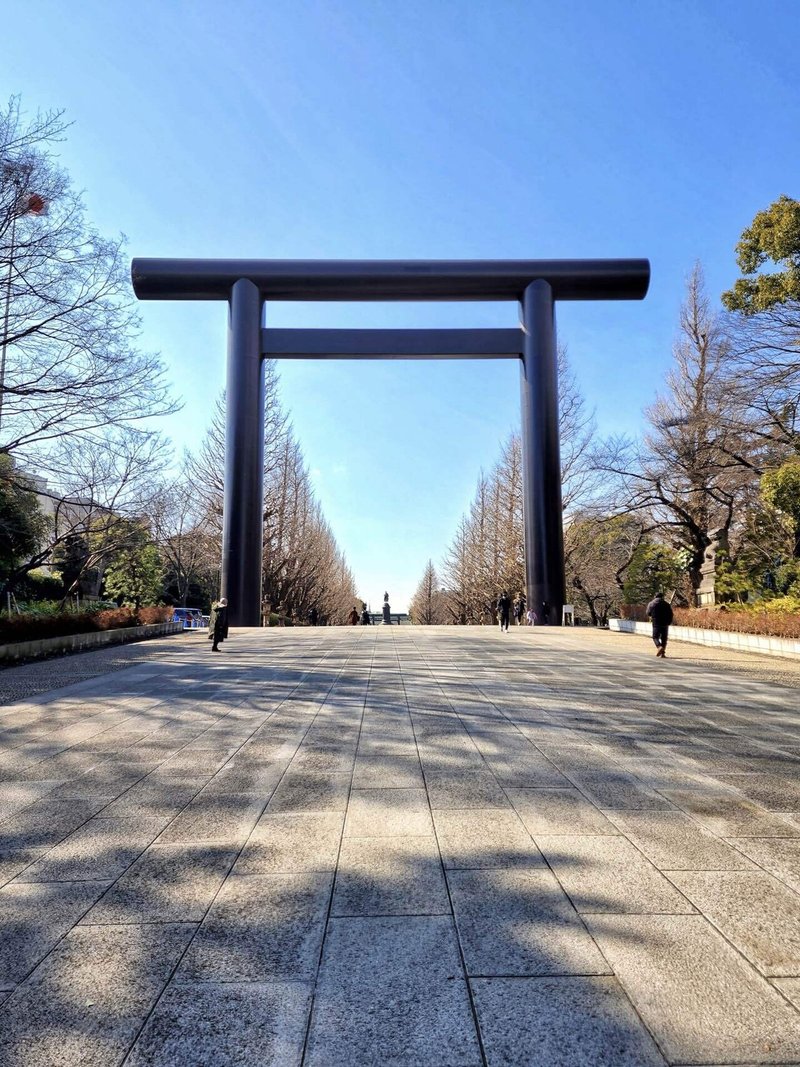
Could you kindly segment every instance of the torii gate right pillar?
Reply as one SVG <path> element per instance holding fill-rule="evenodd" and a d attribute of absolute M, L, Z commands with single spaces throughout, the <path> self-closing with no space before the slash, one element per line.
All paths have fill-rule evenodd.
<path fill-rule="evenodd" d="M 561 626 L 565 591 L 559 427 L 557 355 L 553 291 L 547 281 L 535 280 L 525 288 L 521 305 L 524 343 L 521 365 L 521 408 L 524 532 L 527 607 L 535 612 L 539 621 Z"/>

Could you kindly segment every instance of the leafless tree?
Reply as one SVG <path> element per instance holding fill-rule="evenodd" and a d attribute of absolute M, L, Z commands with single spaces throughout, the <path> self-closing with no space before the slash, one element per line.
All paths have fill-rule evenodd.
<path fill-rule="evenodd" d="M 433 562 L 429 559 L 422 577 L 409 606 L 409 615 L 413 623 L 420 625 L 440 625 L 450 621 L 450 615 L 446 601 L 446 596 L 440 587 L 439 582 Z"/>
<path fill-rule="evenodd" d="M 128 542 L 132 520 L 148 515 L 152 494 L 151 485 L 163 468 L 166 457 L 163 442 L 153 434 L 126 427 L 103 433 L 103 448 L 88 450 L 84 441 L 66 437 L 53 454 L 55 485 L 38 476 L 24 478 L 25 484 L 35 491 L 46 519 L 46 531 L 36 551 L 3 578 L 2 594 L 12 591 L 24 575 L 41 567 L 58 567 L 66 546 L 78 540 L 84 545 L 83 560 L 71 583 L 76 589 L 83 573 L 101 569 L 105 561 Z"/>
<path fill-rule="evenodd" d="M 0 450 L 16 455 L 29 469 L 52 480 L 58 463 L 57 444 L 69 437 L 72 450 L 79 439 L 91 450 L 105 430 L 133 424 L 174 411 L 160 357 L 137 349 L 138 320 L 134 308 L 122 238 L 104 239 L 87 221 L 81 197 L 52 158 L 51 150 L 67 129 L 61 113 L 53 112 L 26 119 L 15 97 L 0 114 L 0 276 L 3 282 L 2 405 L 0 412 Z"/>
<path fill-rule="evenodd" d="M 154 493 L 148 509 L 150 532 L 164 562 L 179 604 L 186 606 L 192 586 L 200 586 L 212 597 L 218 587 L 219 571 L 219 541 L 215 530 L 209 527 L 207 512 L 184 468 L 178 476 L 162 483 Z"/>
<path fill-rule="evenodd" d="M 357 599 L 353 576 L 315 497 L 307 467 L 280 400 L 278 379 L 274 361 L 268 361 L 266 371 L 262 594 L 273 612 L 298 620 L 304 620 L 313 607 L 322 621 L 343 622 Z M 223 396 L 218 403 L 212 422 L 197 452 L 187 457 L 186 470 L 199 511 L 204 515 L 206 528 L 213 538 L 217 559 L 220 551 L 224 465 L 224 400 Z"/>
<path fill-rule="evenodd" d="M 739 532 L 738 525 L 748 505 L 757 499 L 757 480 L 743 457 L 752 454 L 753 444 L 744 422 L 732 408 L 736 401 L 730 339 L 722 319 L 710 307 L 699 265 L 688 278 L 686 297 L 681 309 L 679 334 L 673 348 L 673 363 L 666 377 L 666 389 L 646 412 L 650 428 L 642 444 L 611 438 L 596 452 L 595 464 L 606 480 L 607 497 L 614 501 L 618 513 L 636 514 L 659 528 L 674 548 L 686 548 L 691 556 L 689 570 L 693 590 L 699 586 L 701 565 L 713 531 L 721 530 L 733 540 Z"/>

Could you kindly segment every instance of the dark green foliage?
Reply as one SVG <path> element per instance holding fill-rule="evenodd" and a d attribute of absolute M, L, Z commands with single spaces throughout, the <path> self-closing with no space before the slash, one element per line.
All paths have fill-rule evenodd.
<path fill-rule="evenodd" d="M 16 600 L 28 603 L 33 602 L 60 601 L 63 597 L 65 592 L 61 577 L 56 574 L 49 574 L 43 571 L 34 570 L 27 573 L 20 580 L 16 587 Z"/>
<path fill-rule="evenodd" d="M 626 572 L 623 587 L 623 594 L 626 604 L 643 604 L 649 602 L 657 591 L 669 592 L 680 585 L 685 571 L 677 553 L 666 545 L 650 542 L 643 542 L 635 550 Z"/>
<path fill-rule="evenodd" d="M 724 293 L 722 299 L 727 309 L 751 315 L 770 310 L 777 305 L 800 300 L 800 202 L 782 194 L 767 210 L 758 213 L 750 226 L 743 233 L 737 247 L 737 262 L 744 276 L 736 281 L 733 289 Z M 771 272 L 761 270 L 768 262 L 784 269 Z"/>
<path fill-rule="evenodd" d="M 138 607 L 143 604 L 154 604 L 160 599 L 162 591 L 163 567 L 157 548 L 150 539 L 149 533 L 142 524 L 130 523 L 128 535 L 123 545 L 114 555 L 105 572 L 104 585 L 106 594 Z"/>
<path fill-rule="evenodd" d="M 9 455 L 0 455 L 0 574 L 5 581 L 20 562 L 34 554 L 45 536 L 48 528 L 48 522 L 40 507 L 32 483 L 21 474 Z"/>

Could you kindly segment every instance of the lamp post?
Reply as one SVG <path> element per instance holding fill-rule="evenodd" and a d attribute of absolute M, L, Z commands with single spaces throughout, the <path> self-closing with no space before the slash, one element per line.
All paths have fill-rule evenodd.
<path fill-rule="evenodd" d="M 10 161 L 4 161 L 0 166 L 3 181 L 10 181 L 14 188 L 14 195 L 11 208 L 11 226 L 7 278 L 6 279 L 2 347 L 0 351 L 0 423 L 1 425 L 5 388 L 5 379 L 6 359 L 9 331 L 12 288 L 16 242 L 16 220 L 27 215 L 41 215 L 46 213 L 47 203 L 40 194 L 27 191 L 25 187 L 30 177 L 30 167 Z"/>

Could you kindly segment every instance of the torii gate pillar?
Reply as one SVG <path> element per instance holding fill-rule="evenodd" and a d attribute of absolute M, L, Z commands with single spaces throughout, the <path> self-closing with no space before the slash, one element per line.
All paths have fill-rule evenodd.
<path fill-rule="evenodd" d="M 265 370 L 261 349 L 263 302 L 258 287 L 250 279 L 241 278 L 233 284 L 230 290 L 226 398 L 226 426 L 221 578 L 221 596 L 228 597 L 230 621 L 234 625 L 258 626 L 261 618 L 263 531 L 263 497 Z"/>
<path fill-rule="evenodd" d="M 521 407 L 524 532 L 527 606 L 535 612 L 540 621 L 561 626 L 565 589 L 559 426 L 557 351 L 552 288 L 545 280 L 536 280 L 525 289 L 521 306 L 524 337 L 521 365 Z"/>

